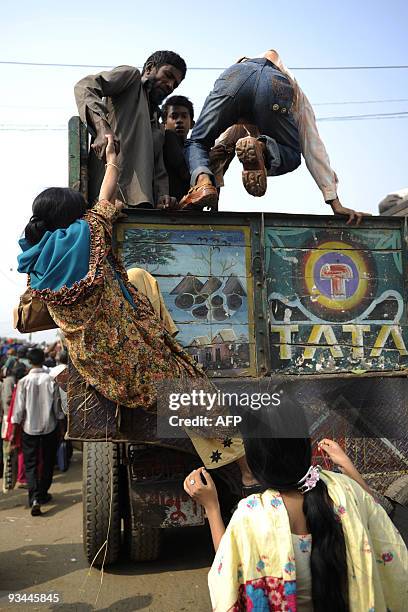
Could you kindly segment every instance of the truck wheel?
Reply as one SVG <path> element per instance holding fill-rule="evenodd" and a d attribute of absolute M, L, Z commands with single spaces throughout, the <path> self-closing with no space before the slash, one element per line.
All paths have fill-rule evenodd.
<path fill-rule="evenodd" d="M 386 496 L 399 503 L 408 507 L 408 474 L 405 474 L 396 479 L 387 489 L 384 494 Z"/>
<path fill-rule="evenodd" d="M 120 548 L 120 518 L 119 495 L 119 445 L 103 442 L 88 442 L 83 444 L 83 538 L 85 555 L 89 563 L 98 566 L 114 563 L 118 559 Z"/>
<path fill-rule="evenodd" d="M 152 561 L 157 560 L 159 556 L 161 544 L 162 533 L 161 529 L 143 525 L 139 525 L 136 527 L 131 527 L 131 520 L 125 522 L 125 539 L 127 551 L 130 558 L 133 562 Z"/>

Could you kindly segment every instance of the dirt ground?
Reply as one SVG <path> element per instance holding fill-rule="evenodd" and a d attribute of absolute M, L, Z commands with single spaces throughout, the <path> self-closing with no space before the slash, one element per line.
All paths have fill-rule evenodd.
<path fill-rule="evenodd" d="M 154 612 L 209 612 L 211 608 L 207 587 L 207 573 L 213 554 L 210 536 L 206 528 L 200 528 L 169 530 L 165 532 L 163 549 L 160 561 L 136 565 L 124 559 L 120 562 L 106 569 L 103 575 L 96 569 L 89 570 L 82 549 L 82 503 L 81 499 L 82 453 L 75 450 L 70 469 L 65 473 L 56 472 L 51 490 L 53 501 L 43 507 L 43 516 L 31 517 L 27 505 L 27 490 L 17 489 L 6 494 L 0 493 L 0 610 L 45 610 L 69 612 L 89 612 L 95 610 L 118 612 L 142 610 Z M 30 603 L 9 605 L 7 594 L 12 593 L 51 593 L 59 593 L 61 603 L 36 604 Z"/>

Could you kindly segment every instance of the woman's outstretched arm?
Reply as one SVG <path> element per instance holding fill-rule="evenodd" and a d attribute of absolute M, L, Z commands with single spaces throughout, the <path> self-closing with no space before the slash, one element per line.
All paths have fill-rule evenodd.
<path fill-rule="evenodd" d="M 343 473 L 354 480 L 364 489 L 374 497 L 374 493 L 365 481 L 352 462 L 337 442 L 326 438 L 319 442 L 318 446 L 326 453 L 335 464 L 339 466 Z"/>
<path fill-rule="evenodd" d="M 203 505 L 208 519 L 215 551 L 217 551 L 221 540 L 225 532 L 225 526 L 221 515 L 216 487 L 214 482 L 208 471 L 202 467 L 191 472 L 184 482 L 184 489 L 194 500 Z M 201 479 L 203 474 L 205 482 Z"/>
<path fill-rule="evenodd" d="M 113 202 L 116 194 L 119 169 L 117 162 L 117 156 L 115 148 L 114 141 L 112 134 L 107 134 L 106 136 L 108 143 L 106 149 L 106 166 L 104 178 L 100 189 L 99 200 L 108 200 Z"/>

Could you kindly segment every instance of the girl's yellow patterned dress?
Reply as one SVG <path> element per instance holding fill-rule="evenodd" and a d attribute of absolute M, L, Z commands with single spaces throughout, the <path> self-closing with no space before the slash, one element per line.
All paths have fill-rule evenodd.
<path fill-rule="evenodd" d="M 279 611 L 296 612 L 296 566 L 288 515 L 282 498 L 278 491 L 268 490 L 261 494 L 256 494 L 242 500 L 232 518 L 222 539 L 209 574 L 209 587 L 214 612 L 231 612 L 254 611 L 260 612 Z M 408 604 L 408 551 L 402 539 L 383 508 L 356 483 L 345 475 L 322 471 L 320 476 L 326 484 L 337 515 L 342 524 L 347 552 L 349 598 L 350 612 L 406 612 Z"/>

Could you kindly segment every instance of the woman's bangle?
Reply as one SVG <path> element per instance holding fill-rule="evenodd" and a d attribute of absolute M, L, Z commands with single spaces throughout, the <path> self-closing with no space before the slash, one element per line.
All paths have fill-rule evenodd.
<path fill-rule="evenodd" d="M 120 170 L 120 169 L 116 164 L 112 163 L 108 162 L 110 163 L 106 163 L 105 166 L 105 170 L 108 166 L 112 166 L 115 167 L 119 172 Z"/>

